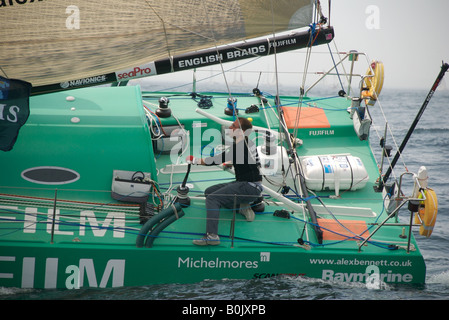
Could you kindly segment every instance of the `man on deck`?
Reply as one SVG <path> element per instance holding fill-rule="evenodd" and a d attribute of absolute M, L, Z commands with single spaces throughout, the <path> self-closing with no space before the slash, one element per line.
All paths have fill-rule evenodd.
<path fill-rule="evenodd" d="M 252 222 L 255 217 L 254 211 L 250 207 L 249 203 L 256 200 L 260 195 L 263 189 L 261 182 L 262 178 L 260 171 L 260 160 L 254 143 L 248 137 L 252 127 L 251 122 L 245 118 L 237 118 L 229 128 L 229 132 L 233 140 L 231 147 L 224 152 L 213 157 L 202 159 L 197 159 L 192 156 L 188 156 L 186 160 L 191 163 L 202 165 L 218 165 L 222 164 L 234 167 L 236 181 L 214 185 L 205 190 L 207 215 L 206 230 L 206 234 L 203 238 L 192 241 L 196 245 L 216 245 L 220 244 L 220 239 L 218 233 L 219 211 L 221 207 L 232 208 L 240 206 L 240 213 L 244 215 L 247 221 Z"/>

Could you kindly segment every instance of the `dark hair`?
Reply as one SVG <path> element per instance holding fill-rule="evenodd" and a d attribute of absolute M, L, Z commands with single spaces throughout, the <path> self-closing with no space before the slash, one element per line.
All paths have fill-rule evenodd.
<path fill-rule="evenodd" d="M 247 118 L 243 118 L 239 117 L 238 119 L 242 130 L 245 131 L 252 128 L 252 124 Z"/>

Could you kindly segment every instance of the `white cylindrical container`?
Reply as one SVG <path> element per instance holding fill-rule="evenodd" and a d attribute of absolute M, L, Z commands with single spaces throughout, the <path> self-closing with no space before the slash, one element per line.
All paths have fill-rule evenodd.
<path fill-rule="evenodd" d="M 356 190 L 364 187 L 369 178 L 368 174 L 360 158 L 349 155 L 321 155 L 317 156 L 304 157 L 301 159 L 306 185 L 309 189 L 317 191 L 334 190 L 337 196 L 339 195 L 339 190 Z"/>

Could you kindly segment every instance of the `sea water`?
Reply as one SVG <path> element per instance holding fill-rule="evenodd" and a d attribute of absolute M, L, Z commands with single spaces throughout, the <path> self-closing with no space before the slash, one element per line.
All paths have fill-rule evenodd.
<path fill-rule="evenodd" d="M 420 237 L 417 227 L 414 232 L 427 266 L 426 284 L 420 285 L 388 285 L 379 289 L 371 289 L 363 283 L 351 283 L 331 282 L 318 279 L 278 277 L 262 279 L 240 280 L 211 280 L 190 284 L 173 284 L 118 288 L 112 289 L 47 290 L 0 288 L 0 300 L 68 299 L 85 300 L 230 300 L 238 301 L 273 300 L 347 300 L 351 299 L 364 300 L 434 300 L 449 299 L 449 118 L 448 114 L 449 104 L 449 91 L 438 89 L 427 107 L 403 152 L 404 161 L 400 160 L 395 169 L 397 175 L 405 170 L 403 161 L 410 172 L 417 172 L 421 165 L 425 165 L 429 175 L 429 187 L 434 189 L 438 197 L 438 216 L 436 225 L 430 238 Z M 381 105 L 399 146 L 416 116 L 429 91 L 385 90 L 381 95 Z M 376 129 L 382 137 L 385 125 L 381 123 L 372 128 L 370 135 L 373 144 L 379 145 Z M 375 106 L 371 110 L 374 118 L 380 114 L 380 108 Z M 409 215 L 407 210 L 399 217 L 408 222 Z M 391 138 L 387 135 L 387 144 L 394 144 Z M 405 182 L 404 188 L 411 188 L 412 184 Z"/>

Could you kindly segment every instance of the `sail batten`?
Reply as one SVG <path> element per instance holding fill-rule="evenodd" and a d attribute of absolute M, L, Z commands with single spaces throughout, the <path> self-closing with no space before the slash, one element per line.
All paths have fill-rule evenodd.
<path fill-rule="evenodd" d="M 7 77 L 21 79 L 32 83 L 33 87 L 104 75 L 145 63 L 225 44 L 305 26 L 311 22 L 312 0 L 275 0 L 271 8 L 271 0 L 131 0 L 127 1 L 117 0 L 63 0 L 57 1 L 38 0 L 34 1 L 8 1 L 5 6 L 0 6 L 0 18 L 2 25 L 0 32 L 0 74 Z"/>

